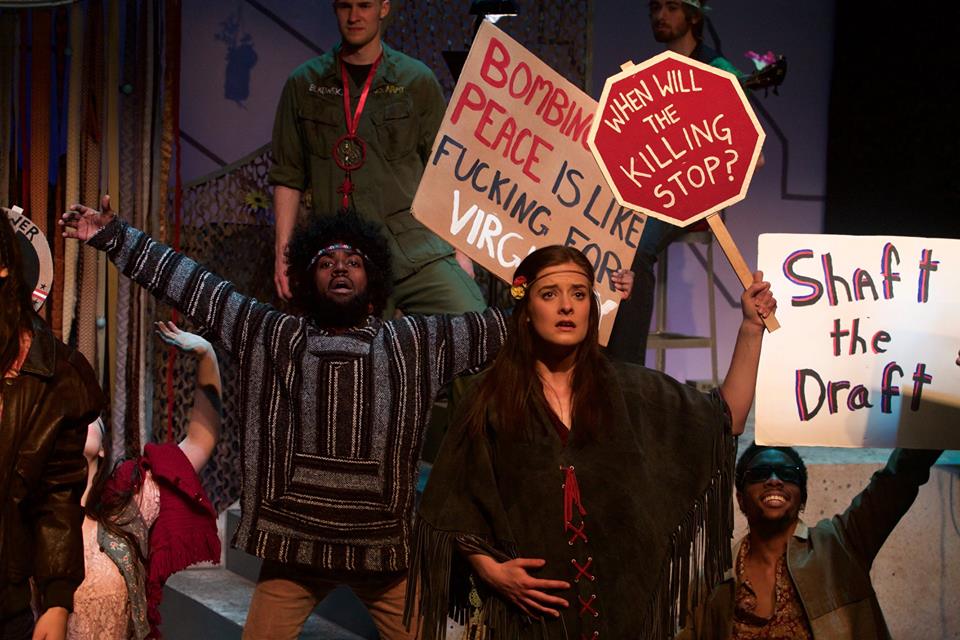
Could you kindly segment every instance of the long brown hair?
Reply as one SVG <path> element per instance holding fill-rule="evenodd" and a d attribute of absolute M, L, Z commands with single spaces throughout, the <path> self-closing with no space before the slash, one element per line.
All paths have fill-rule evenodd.
<path fill-rule="evenodd" d="M 21 331 L 32 329 L 33 308 L 30 289 L 23 281 L 22 257 L 17 236 L 8 218 L 6 209 L 0 209 L 0 268 L 5 267 L 9 270 L 8 277 L 0 278 L 0 376 L 4 375 L 15 362 L 19 354 L 20 343 L 19 339 Z"/>
<path fill-rule="evenodd" d="M 131 472 L 130 483 L 128 487 L 109 486 L 115 473 L 126 460 L 121 458 L 114 465 L 110 465 L 112 442 L 105 428 L 101 432 L 101 446 L 105 454 L 99 458 L 97 471 L 93 478 L 84 509 L 85 515 L 95 521 L 110 533 L 125 540 L 142 565 L 146 562 L 135 536 L 122 528 L 130 523 L 122 520 L 122 515 L 128 504 L 136 498 L 136 494 L 142 487 L 144 478 L 139 466 L 134 464 Z"/>
<path fill-rule="evenodd" d="M 535 414 L 549 409 L 536 368 L 536 340 L 529 318 L 529 291 L 516 305 L 508 323 L 508 336 L 502 348 L 461 414 L 471 434 L 478 435 L 487 431 L 487 407 L 494 409 L 496 433 L 520 438 L 530 437 Z M 572 435 L 574 443 L 579 444 L 596 438 L 605 421 L 609 403 L 602 401 L 607 392 L 608 364 L 599 347 L 599 307 L 591 303 L 587 335 L 576 351 L 572 381 Z M 531 284 L 545 268 L 572 262 L 594 283 L 596 274 L 590 261 L 578 249 L 554 245 L 536 250 L 524 259 L 514 273 L 515 280 L 521 277 Z"/>

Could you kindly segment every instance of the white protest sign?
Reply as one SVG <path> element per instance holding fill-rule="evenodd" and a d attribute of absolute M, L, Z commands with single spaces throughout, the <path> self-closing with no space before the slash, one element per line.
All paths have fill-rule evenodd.
<path fill-rule="evenodd" d="M 759 237 L 759 264 L 776 297 L 783 329 L 764 338 L 756 397 L 757 441 L 762 444 L 813 445 L 848 447 L 960 448 L 960 240 L 878 236 L 764 234 Z"/>
<path fill-rule="evenodd" d="M 413 215 L 422 223 L 507 283 L 521 260 L 537 248 L 556 244 L 577 247 L 595 266 L 601 311 L 600 342 L 606 344 L 621 299 L 609 280 L 612 271 L 630 266 L 646 220 L 644 215 L 618 205 L 585 141 L 597 106 L 595 101 L 493 25 L 485 21 L 477 34 L 448 107 L 412 206 Z"/>

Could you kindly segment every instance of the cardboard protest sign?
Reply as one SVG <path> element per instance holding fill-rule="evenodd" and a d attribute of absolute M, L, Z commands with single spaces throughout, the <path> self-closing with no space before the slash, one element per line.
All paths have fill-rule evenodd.
<path fill-rule="evenodd" d="M 620 300 L 609 279 L 613 270 L 630 267 L 646 217 L 617 204 L 587 146 L 586 137 L 597 103 L 492 24 L 485 22 L 478 32 L 449 105 L 412 206 L 414 217 L 503 280 L 510 282 L 515 267 L 534 249 L 554 244 L 573 246 L 582 251 L 595 266 L 601 307 L 600 343 L 607 342 Z"/>
<path fill-rule="evenodd" d="M 764 234 L 759 237 L 759 263 L 777 298 L 785 329 L 764 338 L 756 397 L 757 441 L 763 444 L 819 445 L 847 447 L 897 447 L 960 449 L 960 300 L 960 240 L 875 236 Z"/>
<path fill-rule="evenodd" d="M 745 198 L 765 135 L 735 76 L 717 68 L 668 51 L 637 65 L 625 64 L 621 72 L 608 78 L 599 102 L 598 114 L 592 123 L 588 142 L 619 203 L 675 225 L 686 226 Z"/>
<path fill-rule="evenodd" d="M 20 207 L 15 206 L 11 209 L 1 208 L 16 233 L 20 246 L 23 265 L 23 273 L 26 283 L 33 289 L 32 297 L 35 310 L 40 310 L 51 290 L 53 282 L 53 263 L 50 248 L 45 235 L 31 220 L 24 215 Z"/>

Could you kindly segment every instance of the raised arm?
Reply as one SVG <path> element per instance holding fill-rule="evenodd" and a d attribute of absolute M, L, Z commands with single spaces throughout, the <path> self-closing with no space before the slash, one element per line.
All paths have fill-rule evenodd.
<path fill-rule="evenodd" d="M 101 211 L 81 205 L 73 205 L 62 217 L 59 223 L 64 231 L 63 236 L 84 241 L 98 250 L 105 251 L 122 273 L 143 287 L 156 297 L 177 309 L 198 325 L 208 327 L 230 353 L 239 355 L 253 335 L 276 322 L 299 322 L 296 318 L 281 314 L 269 306 L 237 293 L 232 284 L 209 271 L 194 261 L 151 238 L 141 231 L 129 226 L 118 218 L 110 208 L 109 196 L 104 196 Z"/>
<path fill-rule="evenodd" d="M 507 320 L 504 313 L 498 309 L 489 308 L 482 312 L 470 312 L 459 315 L 441 315 L 422 318 L 427 324 L 437 347 L 433 350 L 435 361 L 431 363 L 430 375 L 434 376 L 433 382 L 438 388 L 448 383 L 454 378 L 465 373 L 478 371 L 492 362 L 506 338 L 507 330 Z"/>
<path fill-rule="evenodd" d="M 217 357 L 212 345 L 200 336 L 181 330 L 172 322 L 156 322 L 155 326 L 159 337 L 167 344 L 173 346 L 183 353 L 191 355 L 198 359 L 194 395 L 194 402 L 190 413 L 186 435 L 179 446 L 191 463 L 195 471 L 199 472 L 209 459 L 219 439 L 221 421 L 222 399 L 222 385 Z"/>
<path fill-rule="evenodd" d="M 776 309 L 777 304 L 770 290 L 770 283 L 762 281 L 762 271 L 753 273 L 754 281 L 741 297 L 741 304 L 743 315 L 729 369 L 722 385 L 720 391 L 730 410 L 733 435 L 741 435 L 744 430 L 746 418 L 753 403 L 764 327 L 762 320 Z"/>
<path fill-rule="evenodd" d="M 855 497 L 845 512 L 833 518 L 833 522 L 865 570 L 869 570 L 875 557 L 889 535 L 914 502 L 920 487 L 929 480 L 930 470 L 941 454 L 943 450 L 924 450 L 896 449 L 892 453 L 885 467 L 874 473 L 867 487 Z"/>

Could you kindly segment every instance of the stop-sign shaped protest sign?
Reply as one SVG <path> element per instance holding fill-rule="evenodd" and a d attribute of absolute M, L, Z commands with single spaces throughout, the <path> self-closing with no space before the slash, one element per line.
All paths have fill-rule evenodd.
<path fill-rule="evenodd" d="M 634 209 L 679 226 L 686 226 L 744 198 L 764 139 L 764 134 L 735 76 L 730 73 L 672 52 L 665 52 L 638 65 L 624 65 L 624 70 L 607 79 L 588 138 L 588 143 L 616 198 L 622 206 Z"/>

